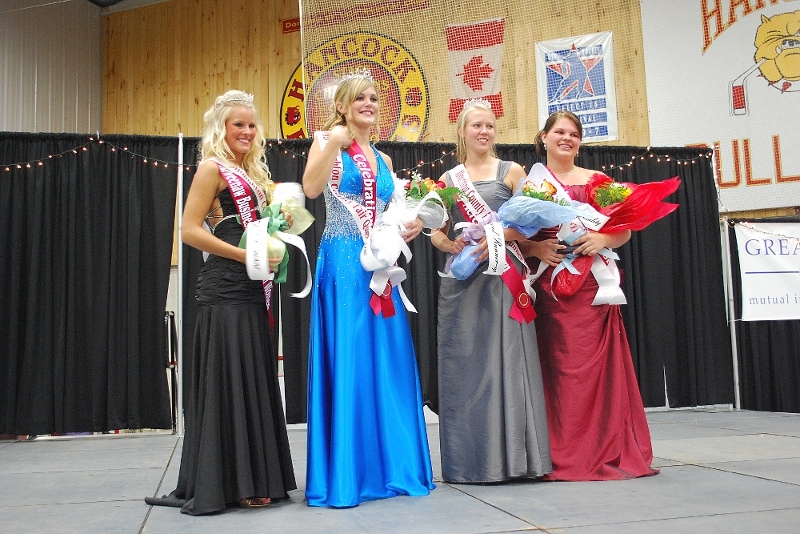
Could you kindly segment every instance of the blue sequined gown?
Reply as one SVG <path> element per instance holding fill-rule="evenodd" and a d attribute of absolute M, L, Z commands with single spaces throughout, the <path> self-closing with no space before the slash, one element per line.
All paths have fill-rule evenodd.
<path fill-rule="evenodd" d="M 310 506 L 351 507 L 366 501 L 402 495 L 425 496 L 434 486 L 415 354 L 405 310 L 395 287 L 393 298 L 396 314 L 389 318 L 375 315 L 369 306 L 371 274 L 361 267 L 359 256 L 363 240 L 354 220 L 343 204 L 325 188 L 327 219 L 318 254 L 312 301 L 308 376 L 307 461 L 306 498 Z M 343 155 L 344 172 L 339 192 L 358 202 L 363 202 L 361 177 L 349 155 Z M 379 213 L 390 199 L 394 187 L 390 171 L 376 150 L 378 164 L 377 187 Z"/>

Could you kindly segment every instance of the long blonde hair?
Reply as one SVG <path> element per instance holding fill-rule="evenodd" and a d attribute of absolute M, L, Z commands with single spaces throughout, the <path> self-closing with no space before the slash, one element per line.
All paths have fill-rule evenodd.
<path fill-rule="evenodd" d="M 330 130 L 333 126 L 340 125 L 348 126 L 345 114 L 336 109 L 336 104 L 342 104 L 346 111 L 360 94 L 368 88 L 372 87 L 377 91 L 377 87 L 372 79 L 360 76 L 355 76 L 346 79 L 340 82 L 337 87 L 334 96 L 333 108 L 331 114 L 322 127 L 323 131 Z"/>
<path fill-rule="evenodd" d="M 456 158 L 461 163 L 465 162 L 467 155 L 466 143 L 463 134 L 457 132 L 463 132 L 466 124 L 469 113 L 478 110 L 486 111 L 490 113 L 494 116 L 491 106 L 486 100 L 470 100 L 465 105 L 458 117 L 456 123 L 457 136 L 456 151 Z M 490 156 L 496 157 L 494 143 L 490 149 Z"/>
<path fill-rule="evenodd" d="M 263 126 L 259 120 L 257 111 L 253 104 L 253 95 L 237 90 L 230 90 L 216 98 L 215 103 L 204 113 L 204 124 L 201 134 L 200 160 L 205 160 L 214 157 L 230 162 L 235 160 L 234 155 L 226 141 L 226 123 L 230 116 L 234 107 L 243 107 L 253 111 L 256 121 L 256 132 L 249 150 L 244 156 L 241 167 L 248 175 L 266 194 L 269 199 L 275 187 L 266 161 L 265 146 L 265 138 Z"/>

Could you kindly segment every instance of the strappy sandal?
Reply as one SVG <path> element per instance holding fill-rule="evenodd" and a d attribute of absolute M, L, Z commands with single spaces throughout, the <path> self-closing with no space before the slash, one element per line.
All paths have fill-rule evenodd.
<path fill-rule="evenodd" d="M 248 498 L 240 499 L 238 503 L 239 507 L 246 508 L 262 508 L 271 505 L 271 499 L 269 498 L 250 497 L 252 498 Z"/>

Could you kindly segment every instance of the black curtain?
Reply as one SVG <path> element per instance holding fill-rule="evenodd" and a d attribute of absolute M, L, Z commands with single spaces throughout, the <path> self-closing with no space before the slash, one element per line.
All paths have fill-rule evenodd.
<path fill-rule="evenodd" d="M 98 140 L 87 135 L 0 133 L 0 208 L 5 226 L 0 234 L 0 278 L 4 283 L 0 298 L 0 434 L 36 434 L 145 428 L 171 428 L 170 405 L 165 367 L 167 354 L 165 308 L 171 259 L 177 166 L 157 163 L 175 161 L 178 139 L 130 136 L 108 136 Z"/>
<path fill-rule="evenodd" d="M 630 303 L 622 308 L 645 405 L 680 407 L 733 402 L 733 375 L 730 338 L 727 332 L 717 202 L 711 165 L 701 149 L 679 148 L 652 149 L 653 153 L 670 155 L 669 162 L 650 156 L 638 159 L 647 149 L 636 147 L 583 146 L 577 164 L 589 168 L 625 167 L 607 173 L 619 181 L 642 183 L 680 176 L 682 187 L 667 200 L 681 204 L 677 211 L 633 236 L 630 242 L 618 250 L 624 275 L 623 288 Z M 438 400 L 436 367 L 438 274 L 445 257 L 422 236 L 412 243 L 413 260 L 407 268 L 408 278 L 402 286 L 419 312 L 408 315 L 417 353 L 424 400 L 435 412 Z M 294 255 L 290 278 L 281 293 L 287 420 L 293 423 L 305 421 L 306 369 L 310 299 L 288 299 L 288 291 L 297 291 L 305 281 L 299 259 Z M 390 155 L 400 178 L 409 178 L 407 170 L 416 168 L 421 162 L 429 163 L 419 169 L 424 176 L 437 177 L 456 164 L 452 144 L 381 142 L 377 147 Z M 301 181 L 310 140 L 285 140 L 269 151 L 270 168 L 276 181 Z M 324 201 L 321 196 L 306 203 L 318 220 L 304 236 L 313 267 L 324 223 Z M 532 145 L 497 145 L 499 158 L 516 161 L 528 169 L 539 159 Z"/>
<path fill-rule="evenodd" d="M 729 235 L 732 278 L 734 290 L 735 327 L 739 373 L 740 398 L 741 408 L 752 410 L 800 413 L 800 320 L 760 321 L 738 321 L 742 311 L 741 292 L 741 272 L 736 234 L 732 228 L 725 228 Z M 775 222 L 800 223 L 800 217 L 787 217 L 764 220 L 755 219 L 748 222 Z M 742 221 L 735 220 L 730 223 L 735 224 Z"/>
<path fill-rule="evenodd" d="M 4 281 L 0 310 L 0 433 L 26 434 L 130 428 L 171 428 L 165 367 L 167 351 L 164 312 L 168 282 L 175 199 L 177 138 L 106 136 L 100 142 L 85 135 L 0 133 L 0 204 L 6 219 L 5 231 L 0 233 L 0 276 Z M 680 176 L 683 185 L 669 200 L 680 203 L 678 211 L 635 235 L 619 252 L 629 304 L 622 308 L 646 406 L 663 406 L 665 383 L 670 407 L 731 403 L 733 398 L 731 348 L 726 326 L 717 205 L 711 166 L 698 149 L 675 148 L 653 149 L 654 153 L 671 154 L 668 163 L 649 156 L 639 160 L 643 148 L 583 146 L 578 163 L 586 168 L 623 167 L 608 173 L 618 180 L 639 183 Z M 424 401 L 436 410 L 436 305 L 443 255 L 423 237 L 412 242 L 413 259 L 404 288 L 420 313 L 408 315 L 417 348 Z M 292 423 L 305 421 L 309 300 L 288 297 L 306 282 L 300 255 L 293 253 L 289 279 L 276 296 L 275 313 L 282 320 L 287 420 Z M 379 148 L 390 155 L 401 178 L 422 163 L 421 174 L 436 178 L 455 164 L 451 143 L 380 143 Z M 301 182 L 310 140 L 271 141 L 267 159 L 276 182 Z M 203 256 L 197 250 L 183 247 L 183 374 L 191 370 L 191 347 L 195 316 L 194 287 Z M 789 354 L 766 380 L 760 367 L 742 362 L 742 384 L 772 392 L 771 381 L 781 380 L 781 400 L 798 380 Z M 323 197 L 306 201 L 317 222 L 303 235 L 313 268 L 325 218 Z M 498 155 L 527 167 L 540 160 L 531 145 L 498 145 Z M 796 347 L 797 330 L 751 335 L 747 344 Z M 197 160 L 196 138 L 184 139 L 184 196 L 188 190 Z M 777 406 L 761 404 L 762 409 L 790 409 L 786 401 Z"/>

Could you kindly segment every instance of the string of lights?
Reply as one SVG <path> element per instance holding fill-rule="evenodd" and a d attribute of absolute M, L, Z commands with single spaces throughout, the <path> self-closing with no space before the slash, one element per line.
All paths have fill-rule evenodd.
<path fill-rule="evenodd" d="M 154 158 L 131 151 L 127 146 L 115 144 L 97 136 L 90 136 L 85 143 L 57 153 L 49 154 L 41 158 L 27 161 L 0 164 L 0 168 L 4 172 L 29 169 L 43 166 L 49 161 L 88 151 L 90 146 L 94 144 L 106 146 L 112 152 L 124 153 L 133 158 L 137 158 L 144 164 L 167 168 L 180 166 L 178 162 Z M 285 146 L 279 139 L 278 141 L 267 143 L 266 153 L 276 150 L 282 150 L 285 155 L 291 154 L 293 158 L 299 157 L 306 158 L 306 151 L 297 152 Z M 188 171 L 197 166 L 196 164 L 183 164 L 184 169 Z"/>
<path fill-rule="evenodd" d="M 800 237 L 796 236 L 791 236 L 776 232 L 764 230 L 763 228 L 757 228 L 747 221 L 732 221 L 726 218 L 725 223 L 730 227 L 741 226 L 749 229 L 754 232 L 765 235 L 786 240 L 789 242 L 796 242 L 800 246 Z"/>
<path fill-rule="evenodd" d="M 684 159 L 676 158 L 669 154 L 658 154 L 652 151 L 652 149 L 649 145 L 644 152 L 640 154 L 632 156 L 629 162 L 615 165 L 602 166 L 600 170 L 611 172 L 618 170 L 625 170 L 632 167 L 636 161 L 644 161 L 649 158 L 656 158 L 656 163 L 667 162 L 675 162 L 679 165 L 692 165 L 704 159 L 713 159 L 713 149 L 692 158 L 686 158 Z"/>
<path fill-rule="evenodd" d="M 414 167 L 400 169 L 395 171 L 398 176 L 403 174 L 407 175 L 409 179 L 414 172 L 418 172 L 425 167 L 429 167 L 433 170 L 438 165 L 449 165 L 453 162 L 449 161 L 455 153 L 455 148 L 449 151 L 442 151 L 442 155 L 437 159 L 430 161 L 421 161 Z"/>
<path fill-rule="evenodd" d="M 49 154 L 39 159 L 10 163 L 0 164 L 0 171 L 5 172 L 21 171 L 43 166 L 53 160 L 76 155 L 88 151 L 91 145 L 96 144 L 105 146 L 112 152 L 124 153 L 133 158 L 138 158 L 142 163 L 165 168 L 178 167 L 180 163 L 150 157 L 132 151 L 126 146 L 113 143 L 106 140 L 99 136 L 89 136 L 86 142 L 58 153 Z M 692 165 L 706 159 L 713 159 L 714 154 L 713 149 L 691 158 L 680 159 L 668 154 L 655 153 L 649 145 L 644 152 L 633 156 L 627 163 L 604 166 L 600 167 L 602 171 L 610 173 L 627 170 L 639 161 L 655 158 L 657 163 L 668 162 L 674 162 L 680 165 Z M 405 176 L 410 179 L 412 173 L 421 171 L 427 168 L 433 170 L 438 166 L 450 166 L 456 150 L 454 148 L 448 151 L 444 150 L 438 158 L 428 161 L 420 160 L 416 166 L 395 170 L 398 176 Z M 266 154 L 278 149 L 293 158 L 307 158 L 306 150 L 296 151 L 289 147 L 280 140 L 267 141 Z M 197 167 L 197 164 L 184 164 L 183 168 L 187 172 Z M 731 221 L 725 218 L 726 223 L 732 226 L 746 223 L 738 221 Z M 723 214 L 726 210 L 719 198 L 719 188 L 717 188 L 718 201 Z M 789 236 L 773 234 L 777 237 L 788 239 L 797 239 Z M 756 231 L 763 232 L 762 230 L 749 227 Z"/>
<path fill-rule="evenodd" d="M 28 161 L 0 164 L 0 169 L 6 172 L 42 166 L 48 161 L 88 150 L 90 145 L 94 143 L 107 145 L 112 152 L 119 151 L 141 159 L 142 163 L 149 163 L 155 166 L 170 167 L 178 166 L 177 162 L 152 158 L 131 151 L 125 146 L 120 146 L 105 140 L 97 136 L 89 136 L 87 142 L 59 153 L 50 154 L 41 158 Z M 694 158 L 679 159 L 667 154 L 658 154 L 652 151 L 650 146 L 644 152 L 633 156 L 628 163 L 600 167 L 605 172 L 611 172 L 629 169 L 638 161 L 643 161 L 647 158 L 656 158 L 657 162 L 675 162 L 679 165 L 689 165 L 694 164 L 703 159 L 711 159 L 713 155 L 713 149 Z M 420 161 L 416 166 L 400 169 L 395 172 L 399 175 L 404 173 L 410 176 L 412 172 L 419 171 L 426 167 L 434 168 L 439 165 L 450 164 L 451 159 L 455 152 L 455 148 L 448 151 L 443 151 L 439 158 L 429 161 Z M 294 158 L 308 158 L 305 150 L 299 152 L 287 147 L 281 140 L 267 142 L 266 153 L 276 150 L 282 150 L 285 155 L 290 155 Z M 187 170 L 197 165 L 195 164 L 184 164 Z"/>

